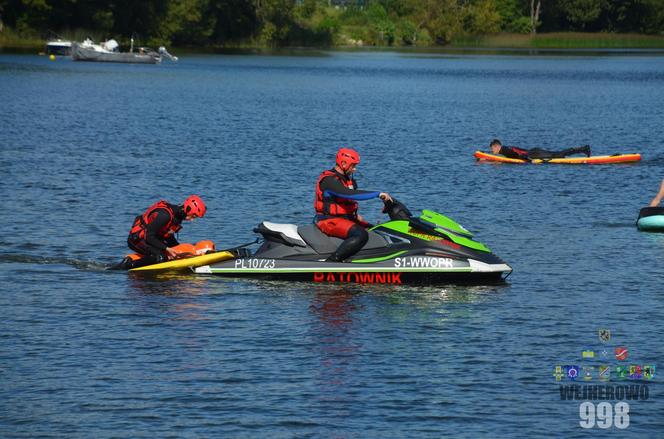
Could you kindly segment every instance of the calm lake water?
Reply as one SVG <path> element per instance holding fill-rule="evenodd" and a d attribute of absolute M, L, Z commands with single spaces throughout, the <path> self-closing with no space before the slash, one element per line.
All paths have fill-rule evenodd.
<path fill-rule="evenodd" d="M 664 235 L 638 233 L 634 223 L 639 211 L 654 195 L 664 174 L 664 56 L 656 54 L 509 55 L 427 54 L 383 52 L 298 53 L 287 55 L 184 55 L 179 63 L 154 66 L 88 64 L 28 55 L 0 55 L 0 158 L 3 232 L 0 241 L 0 436 L 5 437 L 517 437 L 584 437 L 589 434 L 622 437 L 655 437 L 664 431 L 664 397 L 658 368 L 654 380 L 619 382 L 614 369 L 619 364 L 664 366 Z M 455 218 L 515 268 L 506 285 L 485 287 L 448 286 L 426 288 L 316 285 L 193 277 L 143 278 L 103 269 L 126 254 L 126 236 L 134 216 L 161 197 L 178 203 L 191 193 L 199 193 L 208 203 L 208 216 L 184 227 L 180 240 L 212 239 L 222 248 L 253 240 L 252 228 L 262 221 L 310 223 L 314 181 L 331 164 L 340 145 L 357 147 L 363 158 L 358 177 L 361 187 L 391 192 L 413 210 L 434 209 Z M 555 365 L 595 366 L 591 384 L 648 385 L 648 400 L 629 401 L 629 428 L 583 429 L 579 424 L 579 401 L 563 401 L 554 374 Z M 641 152 L 644 161 L 631 165 L 593 166 L 513 166 L 476 163 L 471 154 L 495 137 L 514 145 L 555 149 L 590 144 L 595 155 Z M 370 221 L 381 221 L 379 201 L 362 204 L 362 212 Z M 618 346 L 627 346 L 630 358 L 620 363 L 612 354 Z M 610 382 L 598 381 L 599 365 L 611 365 Z M 611 340 L 603 345 L 597 336 L 599 328 L 611 329 Z M 594 350 L 596 359 L 582 359 L 583 350 Z"/>

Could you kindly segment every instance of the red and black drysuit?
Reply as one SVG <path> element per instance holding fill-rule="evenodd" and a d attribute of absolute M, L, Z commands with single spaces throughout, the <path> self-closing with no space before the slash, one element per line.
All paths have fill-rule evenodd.
<path fill-rule="evenodd" d="M 335 252 L 329 257 L 328 261 L 340 262 L 358 252 L 366 243 L 368 239 L 368 233 L 366 229 L 372 225 L 360 220 L 357 215 L 358 205 L 357 201 L 375 198 L 379 196 L 381 192 L 375 191 L 358 190 L 355 179 L 333 169 L 324 171 L 319 177 L 316 184 L 316 191 L 314 207 L 316 212 L 315 223 L 322 232 L 328 235 L 344 239 Z"/>
<path fill-rule="evenodd" d="M 185 214 L 182 206 L 174 205 L 162 200 L 147 209 L 145 213 L 136 217 L 129 234 L 127 241 L 130 249 L 145 256 L 140 261 L 140 266 L 148 265 L 165 261 L 166 257 L 165 251 L 167 247 L 172 247 L 179 244 L 175 235 L 181 228 L 181 223 L 185 218 Z"/>
<path fill-rule="evenodd" d="M 509 158 L 525 160 L 540 159 L 544 159 L 563 158 L 570 155 L 581 153 L 585 153 L 590 150 L 586 147 L 570 148 L 560 151 L 551 151 L 539 148 L 524 149 L 513 146 L 501 146 L 499 154 Z"/>

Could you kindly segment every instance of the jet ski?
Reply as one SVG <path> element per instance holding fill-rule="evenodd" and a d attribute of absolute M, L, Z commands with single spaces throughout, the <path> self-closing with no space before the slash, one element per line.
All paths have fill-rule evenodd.
<path fill-rule="evenodd" d="M 344 262 L 327 262 L 326 258 L 342 243 L 342 239 L 328 236 L 322 233 L 315 224 L 306 225 L 282 224 L 264 221 L 253 230 L 263 236 L 262 244 L 253 254 L 247 249 L 235 259 L 192 268 L 198 274 L 337 284 L 413 284 L 426 285 L 466 283 L 475 284 L 500 283 L 511 273 L 512 268 L 481 243 L 473 239 L 473 234 L 452 219 L 433 211 L 423 210 L 421 216 L 415 216 L 401 203 L 396 200 L 385 204 L 383 211 L 390 216 L 390 221 L 370 227 L 368 241 L 360 251 Z"/>

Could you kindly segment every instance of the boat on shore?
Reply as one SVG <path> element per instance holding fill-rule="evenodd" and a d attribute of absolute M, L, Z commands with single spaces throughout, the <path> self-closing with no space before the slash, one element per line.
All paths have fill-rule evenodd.
<path fill-rule="evenodd" d="M 53 31 L 49 30 L 46 36 L 45 54 L 51 56 L 49 55 L 60 56 L 71 56 L 71 51 L 72 41 L 61 36 Z"/>
<path fill-rule="evenodd" d="M 112 39 L 106 41 L 100 44 L 96 44 L 89 37 L 81 43 L 75 42 L 71 44 L 71 56 L 74 61 L 106 62 L 123 63 L 157 64 L 161 62 L 164 57 L 173 61 L 178 61 L 177 57 L 173 56 L 162 46 L 158 51 L 145 47 L 139 47 L 135 52 L 133 49 L 133 38 L 132 41 L 132 49 L 128 52 L 123 52 L 119 51 L 119 46 L 116 40 Z"/>
<path fill-rule="evenodd" d="M 59 38 L 47 41 L 46 46 L 46 55 L 70 56 L 71 52 L 72 42 L 70 41 Z"/>

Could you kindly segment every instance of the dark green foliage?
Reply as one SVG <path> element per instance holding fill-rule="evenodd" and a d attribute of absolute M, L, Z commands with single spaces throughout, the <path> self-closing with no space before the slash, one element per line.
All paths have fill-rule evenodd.
<path fill-rule="evenodd" d="M 495 3 L 496 10 L 500 16 L 501 20 L 500 24 L 501 30 L 508 32 L 528 34 L 531 30 L 530 20 L 528 13 L 518 0 L 496 0 Z"/>
<path fill-rule="evenodd" d="M 19 35 L 45 35 L 49 29 L 59 33 L 90 32 L 98 38 L 113 37 L 124 43 L 133 35 L 139 44 L 169 44 L 194 46 L 255 45 L 277 46 L 292 45 L 368 44 L 382 46 L 424 44 L 447 44 L 461 38 L 474 38 L 499 32 L 530 33 L 530 0 L 364 0 L 352 1 L 302 0 L 45 0 L 0 0 L 0 27 L 10 28 Z M 543 0 L 537 31 L 549 32 L 570 31 L 664 33 L 664 0 Z"/>
<path fill-rule="evenodd" d="M 601 12 L 601 4 L 603 0 L 561 0 L 561 5 L 565 12 L 567 20 L 577 29 L 574 30 L 584 30 L 589 25 L 598 19 Z"/>

